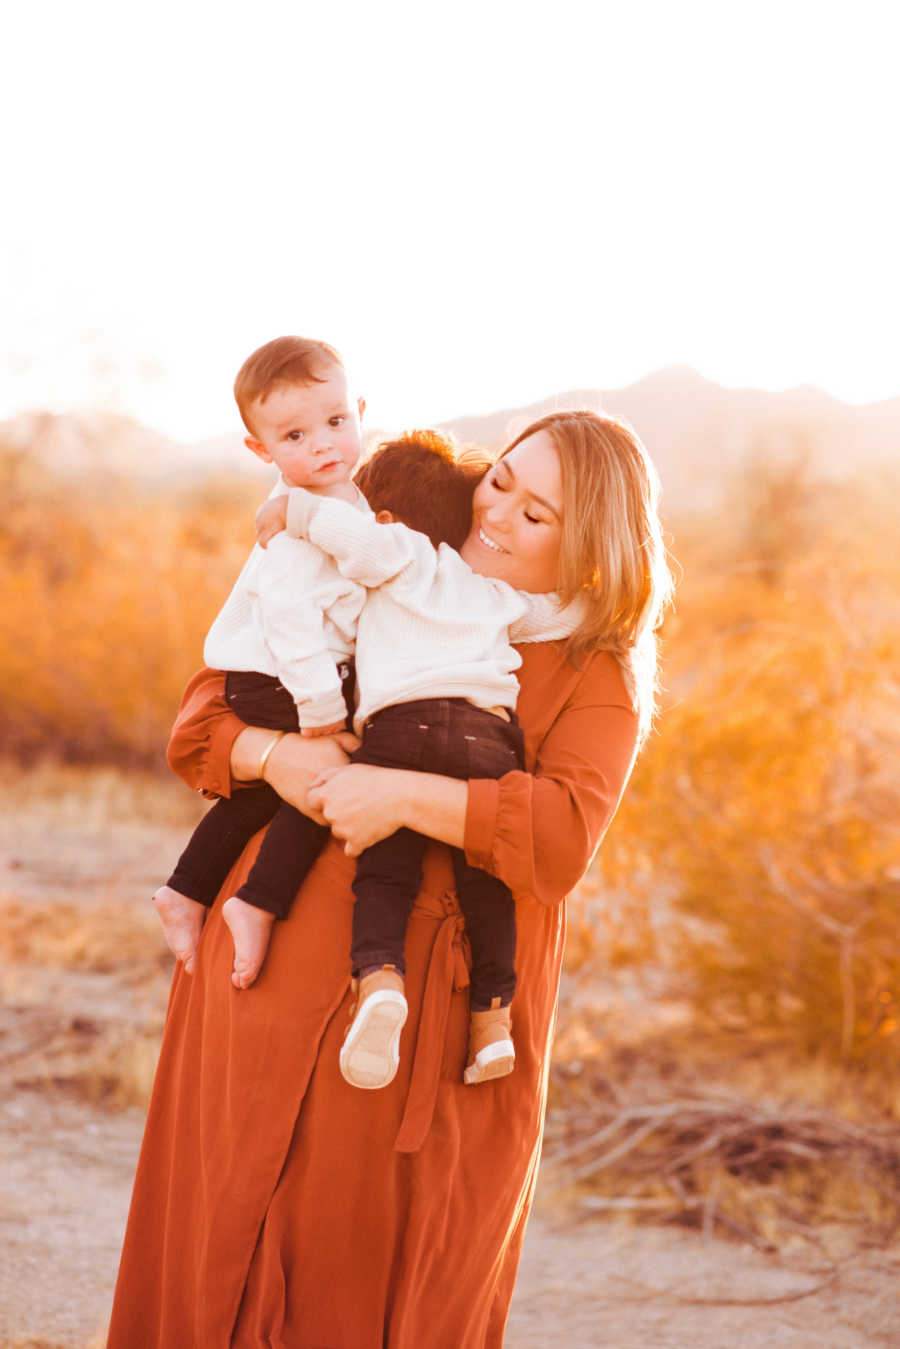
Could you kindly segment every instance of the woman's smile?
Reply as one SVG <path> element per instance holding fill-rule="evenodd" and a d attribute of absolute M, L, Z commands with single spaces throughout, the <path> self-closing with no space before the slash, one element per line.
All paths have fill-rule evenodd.
<path fill-rule="evenodd" d="M 500 580 L 529 593 L 546 593 L 557 588 L 562 531 L 563 495 L 559 457 L 551 437 L 542 430 L 515 445 L 480 481 L 474 493 L 472 528 L 460 551 L 463 558 L 474 571 Z"/>
<path fill-rule="evenodd" d="M 483 528 L 478 527 L 478 537 L 483 544 L 491 550 L 500 553 L 508 553 L 509 550 L 503 548 L 485 534 Z"/>

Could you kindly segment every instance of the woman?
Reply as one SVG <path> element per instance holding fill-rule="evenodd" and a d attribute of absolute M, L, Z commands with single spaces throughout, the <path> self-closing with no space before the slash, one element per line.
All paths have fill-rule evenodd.
<path fill-rule="evenodd" d="M 554 414 L 526 428 L 477 487 L 463 556 L 474 569 L 534 591 L 559 589 L 564 599 L 587 594 L 589 617 L 569 641 L 523 646 L 518 707 L 529 771 L 467 782 L 346 763 L 339 744 L 286 737 L 267 761 L 265 777 L 283 797 L 332 826 L 333 836 L 275 936 L 261 978 L 248 994 L 230 986 L 231 945 L 218 905 L 207 920 L 193 977 L 176 971 L 113 1310 L 109 1349 L 235 1346 L 239 1349 L 496 1349 L 502 1338 L 538 1165 L 551 1039 L 564 939 L 564 898 L 580 878 L 614 812 L 652 711 L 656 629 L 670 585 L 656 512 L 656 478 L 637 437 L 613 419 L 579 412 Z M 354 855 L 404 825 L 434 838 L 406 939 L 408 1017 L 401 1044 L 401 1069 L 390 1088 L 364 1093 L 342 1081 L 337 1056 L 351 1013 L 348 961 Z M 470 862 L 501 877 L 516 895 L 518 992 L 513 1006 L 517 1059 L 512 1075 L 471 1089 L 462 1083 L 467 1037 L 467 974 L 463 927 L 442 842 L 463 847 Z M 190 684 L 170 748 L 170 762 L 194 786 L 227 796 L 235 780 L 252 780 L 271 733 L 242 726 L 224 702 L 222 675 L 205 670 Z M 249 847 L 222 891 L 230 895 L 249 871 L 259 840 Z"/>

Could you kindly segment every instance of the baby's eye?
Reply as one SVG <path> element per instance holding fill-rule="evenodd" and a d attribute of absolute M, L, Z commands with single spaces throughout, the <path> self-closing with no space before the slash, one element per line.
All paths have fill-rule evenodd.
<path fill-rule="evenodd" d="M 303 438 L 303 431 L 293 430 L 288 433 L 286 439 L 297 442 Z"/>
<path fill-rule="evenodd" d="M 346 419 L 343 415 L 334 415 L 330 420 L 330 425 L 337 427 L 343 424 Z"/>

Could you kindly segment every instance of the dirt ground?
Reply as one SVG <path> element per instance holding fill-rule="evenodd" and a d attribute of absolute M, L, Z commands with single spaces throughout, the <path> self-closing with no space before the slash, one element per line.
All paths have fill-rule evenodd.
<path fill-rule="evenodd" d="M 0 953 L 0 1230 L 0 1345 L 13 1349 L 98 1349 L 102 1345 L 143 1121 L 141 1101 L 150 1077 L 165 1001 L 168 961 L 146 899 L 190 826 L 191 802 L 132 786 L 113 775 L 43 779 L 39 773 L 20 783 L 0 805 L 0 894 L 4 923 Z M 897 1263 L 881 1252 L 857 1254 L 834 1267 L 780 1257 L 677 1228 L 633 1226 L 614 1220 L 575 1221 L 558 1201 L 548 1176 L 531 1219 L 506 1341 L 507 1349 L 543 1349 L 555 1341 L 569 1349 L 609 1346 L 619 1349 L 720 1349 L 727 1343 L 750 1349 L 861 1349 L 900 1345 L 900 1298 Z"/>

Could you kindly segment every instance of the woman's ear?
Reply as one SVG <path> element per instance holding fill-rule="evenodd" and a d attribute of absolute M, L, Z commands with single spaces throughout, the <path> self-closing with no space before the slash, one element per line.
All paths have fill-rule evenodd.
<path fill-rule="evenodd" d="M 376 521 L 383 524 L 392 523 L 394 522 L 396 518 L 393 513 L 385 509 L 382 509 L 376 513 Z"/>

